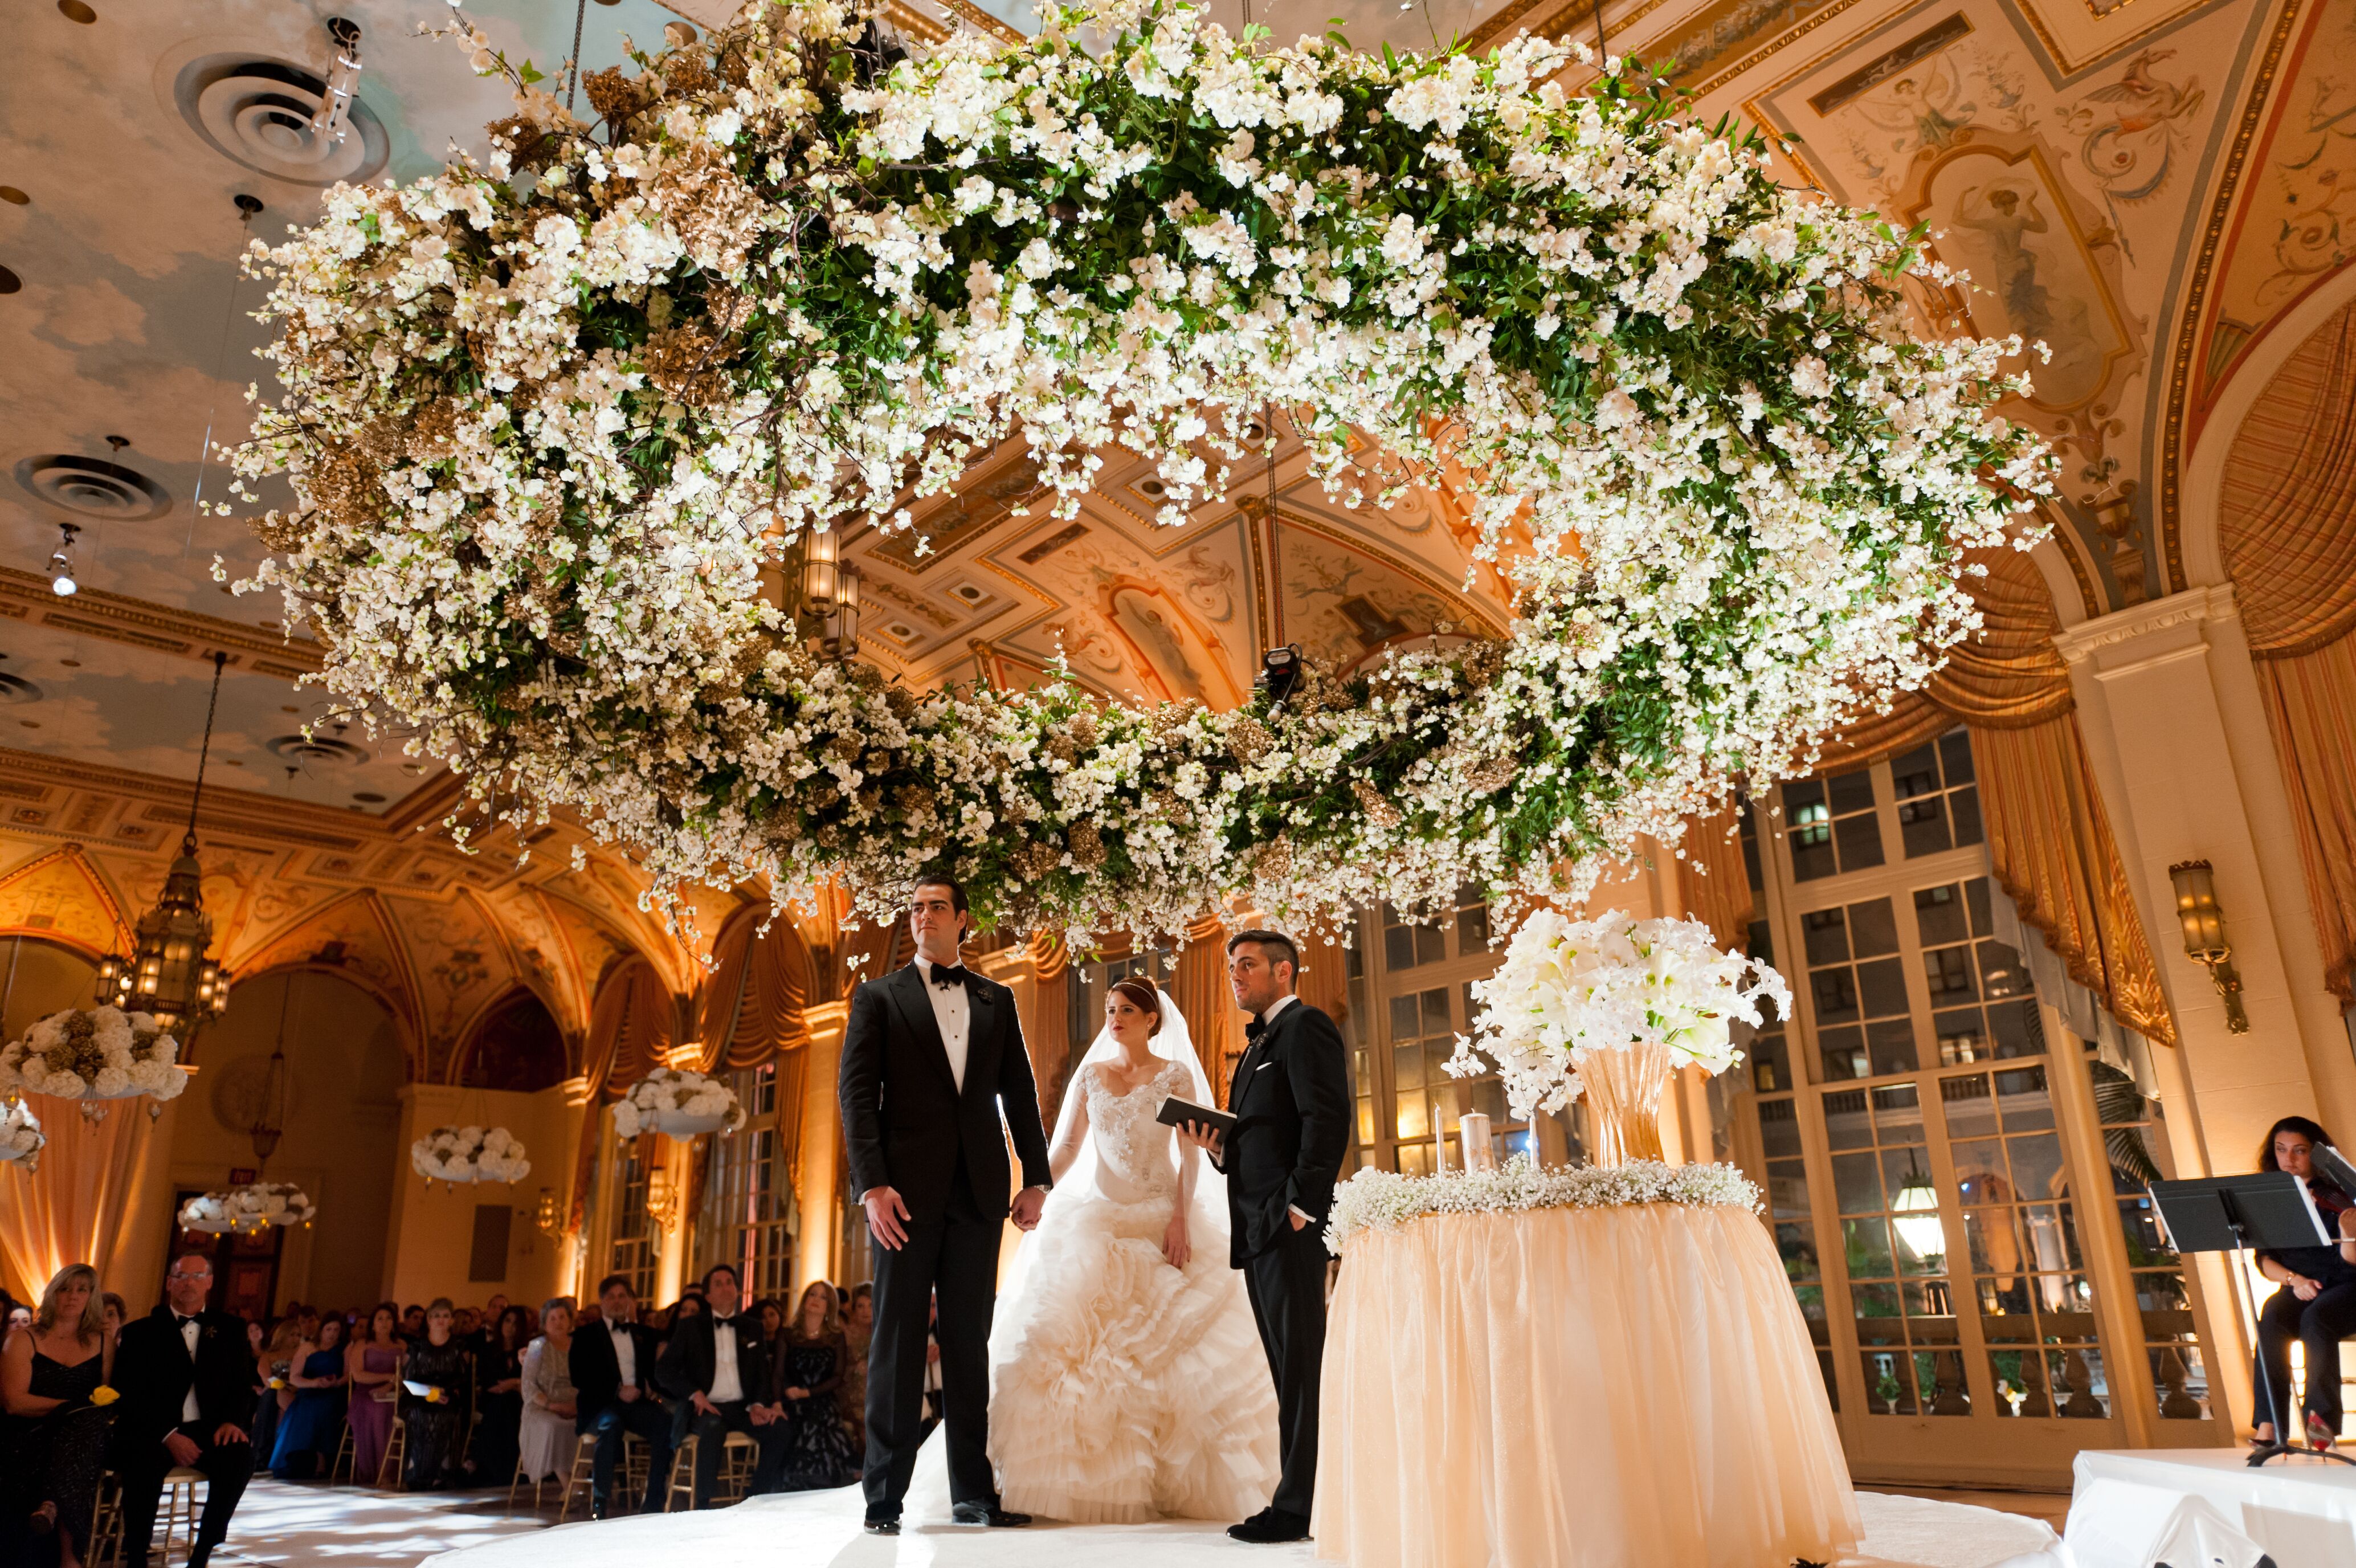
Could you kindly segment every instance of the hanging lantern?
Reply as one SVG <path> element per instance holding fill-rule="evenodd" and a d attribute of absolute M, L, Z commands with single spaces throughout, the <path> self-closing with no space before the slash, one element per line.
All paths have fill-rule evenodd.
<path fill-rule="evenodd" d="M 1929 1177 L 1921 1172 L 1910 1153 L 1910 1175 L 1892 1203 L 1893 1224 L 1903 1245 L 1920 1261 L 1944 1257 L 1947 1245 L 1935 1190 Z"/>

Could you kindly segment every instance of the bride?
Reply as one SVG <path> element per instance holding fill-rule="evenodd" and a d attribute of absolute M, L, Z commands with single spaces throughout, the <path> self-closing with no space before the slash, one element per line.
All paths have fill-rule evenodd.
<path fill-rule="evenodd" d="M 990 1449 L 1007 1509 L 1076 1522 L 1138 1522 L 1162 1516 L 1234 1520 L 1260 1509 L 1279 1477 L 1277 1410 L 1269 1374 L 1239 1274 L 1230 1269 L 1224 1179 L 1155 1118 L 1172 1094 L 1209 1105 L 1210 1089 L 1182 1015 L 1150 982 L 1130 977 L 1110 988 L 1102 1031 L 1067 1087 L 1050 1155 L 1054 1186 L 1039 1226 L 1018 1251 L 992 1331 Z"/>

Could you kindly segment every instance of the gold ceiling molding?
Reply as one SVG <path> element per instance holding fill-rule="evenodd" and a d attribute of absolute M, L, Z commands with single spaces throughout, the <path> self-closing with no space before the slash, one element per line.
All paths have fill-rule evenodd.
<path fill-rule="evenodd" d="M 1025 41 L 1025 36 L 1017 29 L 968 0 L 938 0 L 944 10 L 971 27 L 1006 44 L 1018 45 Z"/>
<path fill-rule="evenodd" d="M 13 567 L 0 567 L 0 616 L 209 663 L 215 651 L 228 653 L 230 667 L 294 680 L 321 669 L 324 649 L 309 639 L 289 639 L 271 631 L 220 618 L 85 587 L 69 599 L 55 595 L 46 576 Z"/>

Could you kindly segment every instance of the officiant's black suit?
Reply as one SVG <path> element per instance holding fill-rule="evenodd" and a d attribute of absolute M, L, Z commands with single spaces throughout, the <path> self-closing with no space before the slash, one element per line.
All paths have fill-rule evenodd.
<path fill-rule="evenodd" d="M 1237 1118 L 1216 1163 L 1226 1177 L 1231 1222 L 1231 1265 L 1242 1271 L 1279 1394 L 1282 1476 L 1271 1506 L 1305 1520 L 1310 1511 L 1317 1455 L 1319 1377 L 1326 1324 L 1324 1229 L 1342 1161 L 1350 1144 L 1351 1100 L 1346 1046 L 1331 1017 L 1296 999 L 1284 1005 L 1263 1030 L 1257 1023 L 1229 1089 L 1227 1110 Z M 1310 1222 L 1296 1230 L 1290 1219 L 1297 1208 Z"/>
<path fill-rule="evenodd" d="M 895 1251 L 874 1244 L 874 1312 L 867 1398 L 868 1451 L 862 1484 L 870 1519 L 898 1518 L 920 1441 L 929 1308 L 937 1294 L 942 1403 L 953 1501 L 994 1505 L 997 1499 L 987 1448 L 988 1340 L 993 1316 L 999 1247 L 1012 1193 L 1009 1133 L 1027 1187 L 1049 1186 L 1047 1145 L 1013 993 L 982 976 L 968 972 L 969 1043 L 961 1091 L 951 1068 L 921 970 L 913 963 L 855 991 L 846 1028 L 839 1087 L 853 1192 L 896 1188 L 910 1211 L 905 1245 Z"/>

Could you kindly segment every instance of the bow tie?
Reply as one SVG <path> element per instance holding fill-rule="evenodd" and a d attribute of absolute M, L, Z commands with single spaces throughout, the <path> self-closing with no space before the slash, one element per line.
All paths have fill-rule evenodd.
<path fill-rule="evenodd" d="M 945 989 L 967 982 L 969 972 L 962 965 L 949 966 L 932 965 L 930 972 L 931 982 L 936 986 Z"/>
<path fill-rule="evenodd" d="M 1255 1015 L 1245 1026 L 1245 1036 L 1248 1042 L 1256 1042 L 1265 1035 L 1269 1026 L 1261 1017 Z"/>
<path fill-rule="evenodd" d="M 198 1325 L 199 1319 L 195 1316 L 174 1314 L 176 1327 L 183 1328 L 192 1325 Z"/>

